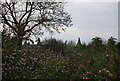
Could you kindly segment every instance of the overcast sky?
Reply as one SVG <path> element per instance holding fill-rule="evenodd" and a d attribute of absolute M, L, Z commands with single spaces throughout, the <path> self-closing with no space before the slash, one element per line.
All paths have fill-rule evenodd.
<path fill-rule="evenodd" d="M 72 18 L 73 22 L 73 26 L 66 29 L 66 32 L 62 32 L 59 34 L 55 33 L 52 37 L 59 39 L 66 40 L 70 40 L 68 41 L 72 40 L 76 42 L 78 38 L 79 37 L 80 37 L 82 42 L 86 42 L 86 43 L 90 42 L 93 37 L 98 36 L 102 38 L 104 39 L 102 40 L 107 40 L 108 38 L 112 36 L 116 38 L 118 38 L 118 3 L 116 2 L 68 2 L 65 7 L 66 11 L 71 15 L 73 19 Z M 52 36 L 46 33 L 45 34 L 44 38 L 46 37 L 50 37 Z"/>
<path fill-rule="evenodd" d="M 107 40 L 108 38 L 112 36 L 116 38 L 118 38 L 118 1 L 120 0 L 65 0 L 69 2 L 65 5 L 65 10 L 72 16 L 73 20 L 73 26 L 66 29 L 66 32 L 61 32 L 60 34 L 56 33 L 53 35 L 48 34 L 50 33 L 45 33 L 42 39 L 46 38 L 50 38 L 52 36 L 53 38 L 60 39 L 65 41 L 66 40 L 70 41 L 71 40 L 77 42 L 78 37 L 80 37 L 82 42 L 87 42 L 85 43 L 91 42 L 91 39 L 96 36 L 103 38 L 103 40 Z"/>

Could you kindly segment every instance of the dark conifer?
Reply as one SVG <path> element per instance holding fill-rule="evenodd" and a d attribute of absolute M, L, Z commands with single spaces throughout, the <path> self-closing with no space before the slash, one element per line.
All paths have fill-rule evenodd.
<path fill-rule="evenodd" d="M 80 36 L 78 39 L 77 45 L 81 45 Z"/>

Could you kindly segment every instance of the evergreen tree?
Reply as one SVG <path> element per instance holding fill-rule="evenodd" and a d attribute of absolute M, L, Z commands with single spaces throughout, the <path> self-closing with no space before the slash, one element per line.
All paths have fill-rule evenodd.
<path fill-rule="evenodd" d="M 81 45 L 80 37 L 79 36 L 77 45 Z"/>

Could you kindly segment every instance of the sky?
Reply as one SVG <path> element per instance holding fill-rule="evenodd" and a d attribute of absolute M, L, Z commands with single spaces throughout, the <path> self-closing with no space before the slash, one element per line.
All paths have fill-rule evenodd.
<path fill-rule="evenodd" d="M 73 25 L 72 27 L 68 27 L 66 30 L 66 32 L 61 31 L 61 33 L 55 33 L 52 35 L 46 32 L 43 34 L 45 35 L 40 38 L 43 40 L 46 38 L 51 38 L 51 37 L 65 41 L 66 40 L 70 41 L 74 41 L 77 42 L 79 36 L 80 38 L 82 43 L 84 42 L 88 43 L 91 42 L 91 39 L 97 36 L 102 38 L 102 39 L 106 41 L 108 38 L 112 36 L 118 39 L 118 1 L 120 0 L 64 0 L 67 1 L 67 2 L 65 6 L 65 11 L 69 13 L 72 17 Z M 119 40 L 120 42 L 120 39 Z"/>
<path fill-rule="evenodd" d="M 95 2 L 95 0 L 91 0 L 94 2 L 71 2 L 73 1 L 66 3 L 65 8 L 65 9 L 72 17 L 73 25 L 72 27 L 68 27 L 66 30 L 66 32 L 61 32 L 60 34 L 56 33 L 53 35 L 51 35 L 47 33 L 45 33 L 43 39 L 46 38 L 50 38 L 52 36 L 53 38 L 60 39 L 64 41 L 66 40 L 71 41 L 71 40 L 77 42 L 78 37 L 82 38 L 81 39 L 81 42 L 85 42 L 87 43 L 91 42 L 91 40 L 92 38 L 97 36 L 102 38 L 102 39 L 106 41 L 109 37 L 114 36 L 112 37 L 118 38 L 118 2 Z"/>

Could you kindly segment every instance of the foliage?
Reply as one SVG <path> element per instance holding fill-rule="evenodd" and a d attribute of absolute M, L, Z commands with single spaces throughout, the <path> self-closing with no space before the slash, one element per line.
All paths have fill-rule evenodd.
<path fill-rule="evenodd" d="M 118 78 L 120 78 L 120 56 L 118 55 L 116 46 L 114 46 L 115 49 L 108 48 L 108 46 L 106 45 L 102 46 L 100 52 L 95 49 L 92 48 L 94 47 L 90 47 L 88 48 L 84 43 L 83 46 L 85 46 L 84 49 L 82 49 L 72 47 L 76 50 L 72 51 L 65 52 L 65 55 L 61 55 L 60 53 L 56 53 L 52 50 L 49 48 L 38 47 L 30 49 L 17 50 L 16 48 L 12 47 L 7 48 L 3 48 L 3 53 L 2 58 L 3 62 L 2 64 L 3 70 L 2 74 L 3 79 L 22 79 L 20 78 L 27 79 L 60 79 L 64 80 L 68 79 L 72 81 L 82 79 L 86 79 L 105 80 L 110 80 Z M 69 45 L 65 45 L 67 49 L 68 47 L 69 49 Z M 95 46 L 96 44 L 98 47 L 98 43 L 97 43 L 93 45 Z M 58 40 L 52 39 L 53 40 L 59 42 Z M 56 43 L 55 45 L 57 45 Z M 60 49 L 59 47 L 58 49 Z M 81 51 L 78 51 L 79 50 Z"/>
<path fill-rule="evenodd" d="M 118 39 L 111 37 L 108 39 L 108 45 L 110 46 L 114 46 L 116 44 L 116 40 Z"/>
<path fill-rule="evenodd" d="M 102 45 L 102 39 L 99 37 L 94 37 L 96 38 L 92 38 L 92 45 L 97 48 L 97 47 L 101 47 Z"/>
<path fill-rule="evenodd" d="M 66 48 L 66 44 L 62 42 L 64 41 L 60 40 L 59 40 L 52 38 L 48 39 L 45 39 L 43 42 L 43 47 L 44 45 L 45 49 L 49 49 L 53 51 L 54 52 L 61 53 L 59 52 L 64 52 Z"/>

